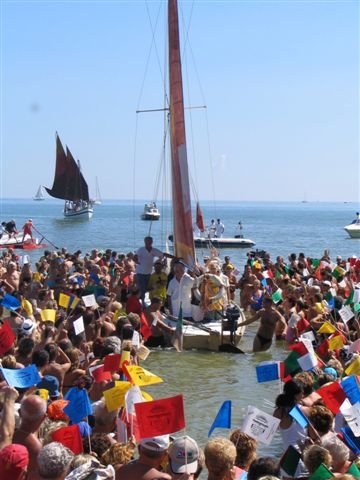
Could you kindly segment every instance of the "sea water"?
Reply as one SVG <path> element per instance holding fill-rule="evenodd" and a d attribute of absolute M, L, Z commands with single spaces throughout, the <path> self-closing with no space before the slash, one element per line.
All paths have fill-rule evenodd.
<path fill-rule="evenodd" d="M 245 354 L 233 354 L 189 351 L 178 353 L 172 351 L 153 351 L 142 366 L 161 377 L 165 382 L 145 389 L 156 399 L 181 393 L 185 396 L 186 434 L 194 437 L 202 447 L 206 443 L 208 431 L 223 401 L 232 400 L 232 428 L 240 426 L 248 405 L 254 405 L 268 413 L 272 413 L 274 398 L 280 393 L 281 385 L 276 381 L 258 384 L 256 380 L 255 367 L 260 361 L 275 359 L 282 360 L 287 354 L 283 342 L 275 342 L 269 352 L 253 354 L 251 350 L 252 342 L 257 326 L 252 325 L 247 328 L 240 345 Z M 289 254 L 303 252 L 308 256 L 319 258 L 327 248 L 333 260 L 338 254 L 345 258 L 355 255 L 360 256 L 360 240 L 349 238 L 343 227 L 352 221 L 360 207 L 355 203 L 301 203 L 220 202 L 216 204 L 206 203 L 202 207 L 207 224 L 218 217 L 225 225 L 225 235 L 233 236 L 241 220 L 244 237 L 252 239 L 256 244 L 254 249 L 269 251 L 273 260 L 279 254 L 286 259 Z M 165 237 L 171 232 L 170 205 L 163 205 L 160 221 L 151 223 L 139 220 L 145 202 L 107 201 L 94 207 L 94 215 L 91 220 L 79 221 L 62 217 L 63 202 L 48 199 L 41 202 L 25 200 L 0 200 L 0 221 L 14 219 L 20 229 L 29 217 L 50 246 L 65 247 L 71 252 L 80 249 L 84 254 L 94 248 L 103 249 L 110 248 L 126 253 L 143 245 L 143 237 L 150 233 L 154 238 L 154 246 L 166 249 Z M 228 255 L 237 268 L 242 271 L 250 249 L 221 250 L 221 256 Z M 278 433 L 270 446 L 259 446 L 259 453 L 279 456 L 282 450 Z M 34 262 L 41 254 L 41 249 L 28 253 Z M 200 250 L 197 253 L 200 261 L 209 252 Z M 228 435 L 227 430 L 215 430 L 214 434 Z"/>

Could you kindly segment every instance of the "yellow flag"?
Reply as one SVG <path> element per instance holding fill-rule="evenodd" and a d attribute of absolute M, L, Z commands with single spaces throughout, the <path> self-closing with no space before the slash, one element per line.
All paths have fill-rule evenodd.
<path fill-rule="evenodd" d="M 110 412 L 115 410 L 120 407 L 125 406 L 125 396 L 126 392 L 130 389 L 132 383 L 125 381 L 115 381 L 115 387 L 104 391 L 103 395 L 105 399 L 105 403 L 108 411 Z"/>
<path fill-rule="evenodd" d="M 62 293 L 60 293 L 58 302 L 59 306 L 63 307 L 64 308 L 68 308 L 70 299 L 70 296 Z"/>
<path fill-rule="evenodd" d="M 49 398 L 49 391 L 46 389 L 37 389 L 35 393 L 39 396 L 44 400 L 47 401 Z"/>
<path fill-rule="evenodd" d="M 341 349 L 344 345 L 344 343 L 341 335 L 337 335 L 332 337 L 328 339 L 329 346 L 329 350 L 334 350 Z"/>
<path fill-rule="evenodd" d="M 336 332 L 336 328 L 329 322 L 327 321 L 326 320 L 318 330 L 317 332 L 320 333 L 328 333 L 330 334 Z"/>
<path fill-rule="evenodd" d="M 56 315 L 56 310 L 52 309 L 45 309 L 40 311 L 42 321 L 49 321 L 55 323 Z"/>
<path fill-rule="evenodd" d="M 41 276 L 40 278 L 40 273 L 36 272 L 34 272 L 32 276 L 32 281 L 36 282 L 40 282 Z"/>
<path fill-rule="evenodd" d="M 148 393 L 144 391 L 141 391 L 141 394 L 144 400 L 147 401 L 152 401 L 153 399 L 153 397 Z"/>
<path fill-rule="evenodd" d="M 22 307 L 25 311 L 28 317 L 29 316 L 33 316 L 33 309 L 32 305 L 27 299 L 23 298 L 21 304 Z"/>
<path fill-rule="evenodd" d="M 352 374 L 356 375 L 360 375 L 360 357 L 358 357 L 347 367 L 345 371 L 346 375 L 352 375 Z"/>
<path fill-rule="evenodd" d="M 120 368 L 122 368 L 123 364 L 125 361 L 130 362 L 130 351 L 122 350 L 121 354 L 120 363 Z"/>
<path fill-rule="evenodd" d="M 75 309 L 78 304 L 81 300 L 80 298 L 76 297 L 74 297 L 71 303 L 70 307 L 71 309 Z"/>
<path fill-rule="evenodd" d="M 127 370 L 130 376 L 133 383 L 138 386 L 143 386 L 155 384 L 163 382 L 161 378 L 150 372 L 138 366 L 126 366 Z"/>

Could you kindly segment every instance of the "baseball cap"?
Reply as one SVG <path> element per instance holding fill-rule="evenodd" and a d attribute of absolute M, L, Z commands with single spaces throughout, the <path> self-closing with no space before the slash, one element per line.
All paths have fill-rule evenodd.
<path fill-rule="evenodd" d="M 328 280 L 326 280 L 322 282 L 324 286 L 325 285 L 331 287 L 332 286 L 330 281 Z"/>
<path fill-rule="evenodd" d="M 22 325 L 21 326 L 21 332 L 25 334 L 26 335 L 30 335 L 35 327 L 35 322 L 29 318 L 25 318 Z"/>
<path fill-rule="evenodd" d="M 41 389 L 45 389 L 49 391 L 50 397 L 56 397 L 60 396 L 59 387 L 59 381 L 55 376 L 49 375 L 45 375 L 37 385 L 37 388 Z"/>
<path fill-rule="evenodd" d="M 20 474 L 27 468 L 29 461 L 29 456 L 27 448 L 25 446 L 18 444 L 12 444 L 5 447 L 0 450 L 0 478 L 3 480 L 13 480 L 17 479 Z"/>
<path fill-rule="evenodd" d="M 148 438 L 145 438 L 140 441 L 140 445 L 144 448 L 151 451 L 160 452 L 165 451 L 168 449 L 169 445 L 169 435 L 163 435 L 161 436 L 156 436 Z"/>
<path fill-rule="evenodd" d="M 195 440 L 188 436 L 181 436 L 183 437 L 176 438 L 170 447 L 169 452 L 169 459 L 171 470 L 175 473 L 195 473 L 198 469 L 199 449 L 197 444 Z"/>

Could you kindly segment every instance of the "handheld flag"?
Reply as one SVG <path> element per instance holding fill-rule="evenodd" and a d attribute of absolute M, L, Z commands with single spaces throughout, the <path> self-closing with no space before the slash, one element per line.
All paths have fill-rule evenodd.
<path fill-rule="evenodd" d="M 284 377 L 284 366 L 283 362 L 264 361 L 256 366 L 256 371 L 257 381 L 260 383 L 280 379 Z"/>
<path fill-rule="evenodd" d="M 146 438 L 161 435 L 170 434 L 181 430 L 185 428 L 185 422 L 183 396 L 181 394 L 173 397 L 150 401 L 148 402 L 136 403 L 135 406 L 136 415 L 140 432 L 140 438 Z"/>
<path fill-rule="evenodd" d="M 228 401 L 224 401 L 219 410 L 211 426 L 208 435 L 209 438 L 215 428 L 226 428 L 230 429 L 231 427 L 231 408 L 232 404 L 230 400 L 226 400 Z"/>
<path fill-rule="evenodd" d="M 74 387 L 67 392 L 64 399 L 69 401 L 69 404 L 64 408 L 64 412 L 66 413 L 73 423 L 78 423 L 93 412 L 92 406 L 89 399 L 86 389 L 81 389 Z"/>
<path fill-rule="evenodd" d="M 309 421 L 307 417 L 302 411 L 298 405 L 295 405 L 289 413 L 290 416 L 303 428 L 305 428 L 309 423 Z"/>
<path fill-rule="evenodd" d="M 0 356 L 1 356 L 8 352 L 13 345 L 15 340 L 16 336 L 10 326 L 9 322 L 6 320 L 2 326 L 0 330 Z"/>
<path fill-rule="evenodd" d="M 41 319 L 44 322 L 49 321 L 53 323 L 55 323 L 56 317 L 56 310 L 52 309 L 44 309 L 40 311 Z"/>
<path fill-rule="evenodd" d="M 21 305 L 20 301 L 15 297 L 9 294 L 5 294 L 2 300 L 1 301 L 1 305 L 5 308 L 11 311 L 13 311 L 19 308 Z"/>
<path fill-rule="evenodd" d="M 319 464 L 321 465 L 316 469 L 314 473 L 309 476 L 309 480 L 326 480 L 334 476 L 327 466 L 323 464 Z"/>
<path fill-rule="evenodd" d="M 22 389 L 29 388 L 35 385 L 40 382 L 41 378 L 35 365 L 32 364 L 24 368 L 18 369 L 10 369 L 2 368 L 0 369 L 6 382 L 11 386 Z"/>
<path fill-rule="evenodd" d="M 131 380 L 133 384 L 140 386 L 145 386 L 158 383 L 162 383 L 164 381 L 160 377 L 138 366 L 126 366 L 126 370 L 129 375 Z"/>
<path fill-rule="evenodd" d="M 284 454 L 280 460 L 280 466 L 283 471 L 289 476 L 291 477 L 295 477 L 295 474 L 298 467 L 299 462 L 301 458 L 301 455 L 291 444 L 287 449 Z"/>
<path fill-rule="evenodd" d="M 322 398 L 327 408 L 335 415 L 340 412 L 340 407 L 346 398 L 346 395 L 344 391 L 341 387 L 339 383 L 335 382 L 327 384 L 316 390 L 316 391 Z"/>
<path fill-rule="evenodd" d="M 325 321 L 322 325 L 317 331 L 317 333 L 323 334 L 330 334 L 336 332 L 336 328 L 330 323 L 331 322 Z"/>
<path fill-rule="evenodd" d="M 69 448 L 75 455 L 79 454 L 83 452 L 83 446 L 80 431 L 79 425 L 75 425 L 63 427 L 53 432 L 51 435 L 53 441 L 58 442 Z"/>

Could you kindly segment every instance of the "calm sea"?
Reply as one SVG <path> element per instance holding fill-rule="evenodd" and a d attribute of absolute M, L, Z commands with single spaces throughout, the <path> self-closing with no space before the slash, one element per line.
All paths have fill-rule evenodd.
<path fill-rule="evenodd" d="M 281 387 L 276 381 L 258 385 L 255 374 L 255 365 L 264 360 L 285 358 L 286 354 L 284 346 L 280 341 L 268 352 L 254 355 L 250 351 L 256 326 L 249 326 L 240 346 L 246 353 L 242 355 L 202 352 L 185 352 L 178 354 L 172 351 L 153 351 L 143 366 L 163 378 L 164 383 L 147 389 L 156 399 L 180 393 L 184 394 L 187 425 L 186 433 L 194 437 L 202 446 L 206 443 L 208 430 L 223 400 L 232 400 L 232 427 L 239 426 L 248 405 L 252 404 L 271 414 L 273 409 L 269 402 L 273 402 Z M 292 203 L 224 202 L 215 204 L 205 203 L 203 209 L 207 223 L 213 218 L 220 218 L 225 225 L 226 232 L 230 237 L 234 234 L 239 221 L 244 225 L 243 234 L 256 242 L 255 248 L 268 251 L 274 259 L 278 254 L 287 257 L 290 252 L 301 253 L 317 258 L 327 249 L 334 260 L 337 254 L 346 257 L 354 255 L 360 256 L 360 240 L 350 239 L 342 228 L 353 220 L 360 206 L 355 203 Z M 66 246 L 70 252 L 79 249 L 84 253 L 94 248 L 104 249 L 109 248 L 125 253 L 141 246 L 143 237 L 149 233 L 150 223 L 139 220 L 145 202 L 105 201 L 95 208 L 94 217 L 89 221 L 76 221 L 62 218 L 62 202 L 48 199 L 42 202 L 23 200 L 0 200 L 0 221 L 13 219 L 19 227 L 30 217 L 39 231 L 51 242 L 58 247 Z M 150 233 L 155 238 L 154 245 L 165 249 L 164 237 L 171 232 L 169 205 L 164 205 L 161 220 L 152 224 Z M 248 249 L 242 250 L 223 250 L 221 255 L 229 255 L 239 270 L 243 269 Z M 280 455 L 280 440 L 276 436 L 271 446 L 260 446 L 260 453 Z M 35 251 L 30 254 L 34 261 L 42 251 Z M 208 252 L 198 251 L 200 261 Z M 227 434 L 226 430 L 217 432 L 221 434 Z"/>

